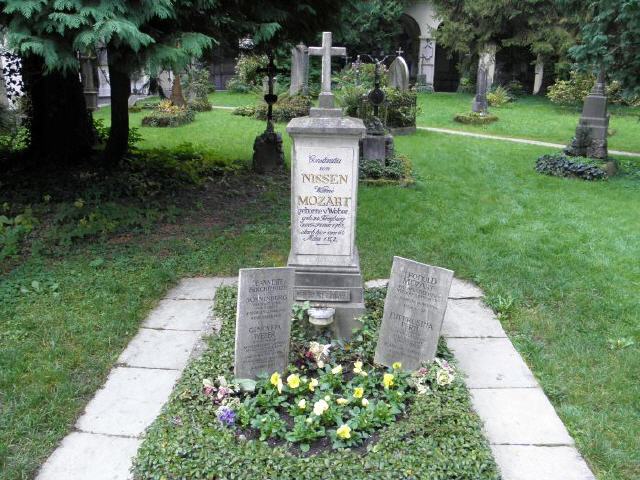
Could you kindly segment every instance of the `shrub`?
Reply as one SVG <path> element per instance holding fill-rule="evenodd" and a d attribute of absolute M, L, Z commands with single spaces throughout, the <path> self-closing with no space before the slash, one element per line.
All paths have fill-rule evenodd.
<path fill-rule="evenodd" d="M 510 92 L 513 101 L 513 97 L 520 97 L 526 94 L 523 85 L 520 81 L 513 79 L 506 84 L 505 88 Z"/>
<path fill-rule="evenodd" d="M 168 99 L 160 103 L 154 112 L 142 119 L 142 126 L 159 127 L 175 127 L 190 123 L 195 120 L 195 112 L 187 107 L 173 105 Z"/>
<path fill-rule="evenodd" d="M 375 185 L 399 184 L 405 186 L 414 183 L 412 164 L 408 157 L 401 155 L 397 155 L 383 163 L 375 160 L 367 160 L 361 159 L 359 166 L 359 179 L 365 183 Z"/>
<path fill-rule="evenodd" d="M 583 157 L 567 157 L 565 154 L 560 153 L 556 154 L 549 154 L 539 157 L 535 167 L 537 172 L 553 176 L 564 177 L 571 177 L 580 178 L 586 180 L 596 180 L 605 179 L 607 175 L 606 171 L 602 168 L 604 164 L 603 162 Z"/>
<path fill-rule="evenodd" d="M 416 126 L 416 118 L 419 111 L 417 104 L 417 95 L 415 90 L 402 91 L 391 88 L 385 88 L 386 102 L 386 126 L 389 128 L 394 128 L 411 127 Z"/>
<path fill-rule="evenodd" d="M 284 94 L 273 107 L 273 119 L 277 122 L 285 122 L 297 117 L 308 116 L 312 103 L 310 97 L 299 95 L 289 96 Z M 255 117 L 261 120 L 266 120 L 268 108 L 267 103 L 261 103 L 256 108 Z"/>
<path fill-rule="evenodd" d="M 256 105 L 247 105 L 243 106 L 240 106 L 236 108 L 232 111 L 232 114 L 241 116 L 250 117 L 255 117 L 257 108 Z"/>
<path fill-rule="evenodd" d="M 488 124 L 498 120 L 497 116 L 490 114 L 483 115 L 479 113 L 471 112 L 466 113 L 458 114 L 454 117 L 454 121 L 465 124 L 480 125 Z"/>
<path fill-rule="evenodd" d="M 490 106 L 499 107 L 508 103 L 513 100 L 510 93 L 504 86 L 499 85 L 491 92 L 487 94 L 487 100 Z"/>
<path fill-rule="evenodd" d="M 476 89 L 475 84 L 471 79 L 470 77 L 466 76 L 465 77 L 461 77 L 460 80 L 457 91 L 460 93 L 474 93 Z"/>
<path fill-rule="evenodd" d="M 230 91 L 237 93 L 247 93 L 253 90 L 257 86 L 261 86 L 263 74 L 258 73 L 258 69 L 266 67 L 269 58 L 265 55 L 241 54 L 238 58 L 234 69 L 236 74 L 227 82 L 226 88 Z"/>
<path fill-rule="evenodd" d="M 198 112 L 211 110 L 212 106 L 208 99 L 209 89 L 210 91 L 209 70 L 202 68 L 191 68 L 188 73 L 186 91 L 188 104 L 191 109 Z"/>
<path fill-rule="evenodd" d="M 593 87 L 596 80 L 595 76 L 589 74 L 571 71 L 569 80 L 557 80 L 554 85 L 550 86 L 547 95 L 551 102 L 560 105 L 579 105 L 583 103 L 585 97 L 589 94 Z M 610 103 L 615 104 L 633 106 L 640 106 L 640 96 L 628 97 L 624 96 L 621 84 L 617 80 L 607 84 L 606 91 Z"/>

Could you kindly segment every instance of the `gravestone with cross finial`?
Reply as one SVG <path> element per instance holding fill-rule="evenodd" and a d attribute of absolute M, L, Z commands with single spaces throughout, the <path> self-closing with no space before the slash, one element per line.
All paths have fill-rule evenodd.
<path fill-rule="evenodd" d="M 342 108 L 336 108 L 331 86 L 331 56 L 346 56 L 346 49 L 332 46 L 331 32 L 323 32 L 322 47 L 309 47 L 309 56 L 322 56 L 322 83 L 319 106 L 311 109 L 308 117 L 293 118 L 286 128 L 292 139 L 291 238 L 291 249 L 287 266 L 295 268 L 295 301 L 300 302 L 309 301 L 313 306 L 335 308 L 335 330 L 340 338 L 349 339 L 353 329 L 360 325 L 357 318 L 364 313 L 363 285 L 355 239 L 358 180 L 359 139 L 364 135 L 365 129 L 362 120 L 343 116 Z"/>
<path fill-rule="evenodd" d="M 263 173 L 279 169 L 284 166 L 284 155 L 282 147 L 282 140 L 281 135 L 274 130 L 273 119 L 273 106 L 277 101 L 278 98 L 274 91 L 274 80 L 277 74 L 282 72 L 275 67 L 273 55 L 269 55 L 269 62 L 266 67 L 258 69 L 258 73 L 266 73 L 268 89 L 264 99 L 268 106 L 267 115 L 267 127 L 264 133 L 256 137 L 254 144 L 253 165 L 254 170 L 259 173 Z"/>

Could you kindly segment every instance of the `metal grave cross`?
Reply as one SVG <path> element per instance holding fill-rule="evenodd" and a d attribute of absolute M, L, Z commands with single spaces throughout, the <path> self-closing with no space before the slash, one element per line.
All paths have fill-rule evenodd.
<path fill-rule="evenodd" d="M 273 131 L 273 121 L 272 106 L 277 102 L 278 96 L 274 94 L 273 87 L 274 78 L 279 73 L 283 73 L 283 71 L 276 68 L 273 55 L 269 53 L 269 62 L 267 67 L 257 69 L 257 73 L 265 73 L 268 78 L 268 93 L 264 95 L 264 101 L 268 104 L 267 121 L 267 131 Z"/>
<path fill-rule="evenodd" d="M 322 47 L 309 47 L 308 51 L 309 55 L 320 56 L 322 57 L 322 76 L 320 102 L 320 108 L 333 108 L 333 96 L 331 92 L 331 56 L 346 56 L 346 47 L 332 47 L 332 32 L 323 32 L 322 43 Z"/>

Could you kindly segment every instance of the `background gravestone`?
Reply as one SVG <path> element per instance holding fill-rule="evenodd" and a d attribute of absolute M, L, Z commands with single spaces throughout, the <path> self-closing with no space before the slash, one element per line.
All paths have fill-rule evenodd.
<path fill-rule="evenodd" d="M 420 367 L 423 362 L 428 362 L 434 359 L 444 317 L 453 276 L 453 271 L 424 264 L 396 256 L 393 260 L 393 264 L 389 283 L 374 361 L 379 364 L 390 366 L 395 362 L 401 362 L 404 370 L 414 370 Z"/>
<path fill-rule="evenodd" d="M 482 115 L 486 115 L 488 111 L 488 102 L 487 98 L 488 84 L 488 73 L 484 66 L 480 63 L 477 73 L 477 89 L 472 106 L 472 110 L 474 113 L 478 113 Z"/>
<path fill-rule="evenodd" d="M 293 298 L 294 268 L 275 268 L 240 269 L 239 277 L 235 344 L 234 373 L 237 378 L 255 378 L 261 374 L 270 374 L 276 371 L 283 372 L 288 364 L 288 357 L 291 317 Z"/>
<path fill-rule="evenodd" d="M 389 79 L 389 85 L 394 88 L 396 88 L 403 92 L 409 90 L 409 70 L 405 60 L 401 56 L 397 56 L 393 61 L 389 67 L 387 74 Z"/>
<path fill-rule="evenodd" d="M 307 47 L 301 43 L 291 49 L 292 56 L 291 63 L 291 73 L 289 94 L 292 96 L 301 93 L 305 96 L 307 94 L 308 84 L 308 72 L 309 60 Z"/>

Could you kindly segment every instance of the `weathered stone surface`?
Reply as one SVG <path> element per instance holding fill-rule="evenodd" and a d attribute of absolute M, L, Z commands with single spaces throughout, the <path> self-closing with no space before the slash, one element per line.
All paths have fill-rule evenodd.
<path fill-rule="evenodd" d="M 92 434 L 81 432 L 73 432 L 66 437 L 42 467 L 36 479 L 41 480 L 125 480 L 131 478 L 129 471 L 133 457 L 135 456 L 141 440 L 131 438 Z"/>
<path fill-rule="evenodd" d="M 401 56 L 397 56 L 393 61 L 389 67 L 388 71 L 389 85 L 402 91 L 407 91 L 409 88 L 409 70 L 406 61 Z"/>
<path fill-rule="evenodd" d="M 362 140 L 362 155 L 365 160 L 378 161 L 384 165 L 386 157 L 386 136 L 380 135 L 366 135 Z"/>
<path fill-rule="evenodd" d="M 454 278 L 452 284 L 451 290 L 449 296 L 450 299 L 461 299 L 482 298 L 484 295 L 481 289 L 476 286 L 470 282 L 456 278 Z"/>
<path fill-rule="evenodd" d="M 486 115 L 488 111 L 487 91 L 488 93 L 488 72 L 483 64 L 479 64 L 477 74 L 477 91 L 472 104 L 472 112 Z"/>
<path fill-rule="evenodd" d="M 420 367 L 421 363 L 433 360 L 446 310 L 448 296 L 453 276 L 453 271 L 420 263 L 399 257 L 394 257 L 381 326 L 374 361 L 380 364 L 390 366 L 395 362 L 401 362 L 406 370 L 414 370 Z"/>
<path fill-rule="evenodd" d="M 505 338 L 447 338 L 447 344 L 454 354 L 462 370 L 467 375 L 467 387 L 472 388 L 507 388 L 538 387 L 537 382 L 529 369 L 511 343 L 509 339 Z"/>
<path fill-rule="evenodd" d="M 349 339 L 353 328 L 360 326 L 355 319 L 364 312 L 363 292 L 358 251 L 355 242 L 358 177 L 359 140 L 364 133 L 365 127 L 361 120 L 339 116 L 318 117 L 313 116 L 293 119 L 286 128 L 293 140 L 292 164 L 292 208 L 291 247 L 288 265 L 296 269 L 296 300 L 301 301 L 309 300 L 312 304 L 335 308 L 336 331 L 341 338 Z M 332 109 L 319 109 L 314 113 L 321 114 Z"/>
<path fill-rule="evenodd" d="M 76 426 L 81 431 L 111 435 L 119 435 L 135 437 L 140 436 L 160 412 L 162 406 L 168 398 L 181 372 L 176 370 L 163 370 L 140 368 L 117 367 L 112 370 L 104 386 L 88 404 L 84 413 L 79 419 Z"/>
<path fill-rule="evenodd" d="M 256 172 L 261 173 L 271 172 L 284 168 L 284 155 L 282 145 L 282 139 L 280 134 L 273 131 L 267 130 L 256 138 L 254 142 L 253 168 Z"/>
<path fill-rule="evenodd" d="M 117 362 L 133 367 L 172 369 L 180 370 L 185 367 L 193 348 L 200 336 L 200 332 L 195 331 L 162 330 L 146 329 L 141 329 L 120 356 Z"/>
<path fill-rule="evenodd" d="M 450 299 L 448 305 L 443 325 L 442 334 L 445 337 L 507 337 L 500 323 L 495 316 L 492 310 L 485 306 L 481 300 L 477 299 L 470 299 L 456 300 Z"/>
<path fill-rule="evenodd" d="M 307 47 L 301 43 L 292 48 L 291 74 L 289 94 L 292 96 L 301 93 L 305 95 L 308 93 L 308 78 L 309 60 Z"/>
<path fill-rule="evenodd" d="M 573 445 L 573 440 L 542 390 L 538 388 L 476 389 L 472 387 L 471 392 L 473 408 L 483 420 L 487 439 L 494 444 Z"/>
<path fill-rule="evenodd" d="M 207 277 L 196 277 L 192 278 L 186 278 L 181 280 L 176 287 L 175 287 L 168 292 L 165 298 L 177 300 L 213 300 L 215 295 L 215 289 L 222 284 L 223 278 L 219 277 L 205 278 Z"/>
<path fill-rule="evenodd" d="M 165 329 L 186 330 L 200 331 L 212 314 L 212 302 L 209 300 L 177 300 L 167 299 L 161 301 L 148 317 L 143 326 L 147 328 Z"/>
<path fill-rule="evenodd" d="M 492 452 L 499 466 L 503 480 L 595 480 L 595 477 L 584 460 L 574 447 L 562 446 L 506 445 L 491 445 Z"/>
<path fill-rule="evenodd" d="M 283 268 L 240 269 L 235 344 L 235 376 L 239 378 L 255 378 L 261 374 L 270 374 L 276 371 L 284 371 L 288 362 L 289 341 L 292 305 L 294 300 L 294 268 Z"/>

